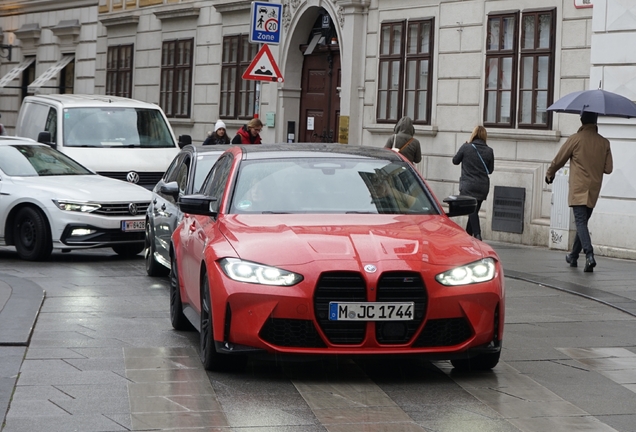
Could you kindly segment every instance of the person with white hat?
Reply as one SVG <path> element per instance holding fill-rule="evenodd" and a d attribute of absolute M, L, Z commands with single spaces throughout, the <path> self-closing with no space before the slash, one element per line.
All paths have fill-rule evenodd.
<path fill-rule="evenodd" d="M 229 144 L 230 144 L 230 139 L 227 134 L 226 127 L 225 123 L 221 120 L 218 120 L 215 125 L 214 132 L 209 132 L 207 137 L 203 144 L 204 145 Z"/>

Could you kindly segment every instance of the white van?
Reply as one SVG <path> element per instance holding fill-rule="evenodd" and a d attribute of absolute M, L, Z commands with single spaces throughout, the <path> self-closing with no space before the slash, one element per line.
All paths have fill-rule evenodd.
<path fill-rule="evenodd" d="M 16 135 L 30 138 L 50 145 L 101 175 L 138 184 L 152 190 L 181 148 L 192 141 L 188 135 L 182 136 L 178 145 L 165 115 L 158 105 L 121 97 L 97 95 L 55 94 L 25 97 L 17 119 Z"/>

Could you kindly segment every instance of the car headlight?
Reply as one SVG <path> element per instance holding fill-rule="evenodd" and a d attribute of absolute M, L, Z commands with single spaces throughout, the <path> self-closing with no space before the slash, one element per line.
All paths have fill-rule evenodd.
<path fill-rule="evenodd" d="M 437 281 L 443 285 L 450 286 L 454 286 L 465 285 L 484 282 L 492 280 L 495 274 L 495 261 L 491 258 L 485 258 L 476 262 L 461 266 L 439 274 L 435 277 Z"/>
<path fill-rule="evenodd" d="M 94 203 L 74 201 L 62 200 L 53 200 L 54 204 L 60 209 L 66 211 L 72 211 L 88 213 L 92 212 L 101 208 L 101 204 Z"/>
<path fill-rule="evenodd" d="M 274 267 L 264 265 L 233 258 L 224 258 L 219 262 L 224 273 L 230 278 L 236 281 L 265 285 L 284 286 L 291 286 L 300 282 L 303 278 L 301 275 Z"/>

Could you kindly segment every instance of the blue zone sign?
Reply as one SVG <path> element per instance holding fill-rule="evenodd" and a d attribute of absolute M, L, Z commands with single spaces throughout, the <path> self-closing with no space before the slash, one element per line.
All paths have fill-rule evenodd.
<path fill-rule="evenodd" d="M 249 42 L 254 43 L 275 44 L 279 44 L 281 34 L 280 27 L 282 15 L 282 5 L 263 2 L 252 2 L 251 15 L 251 20 Z"/>

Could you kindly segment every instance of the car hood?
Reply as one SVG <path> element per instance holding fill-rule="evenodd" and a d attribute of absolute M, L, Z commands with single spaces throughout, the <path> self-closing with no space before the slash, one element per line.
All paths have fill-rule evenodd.
<path fill-rule="evenodd" d="M 365 264 L 389 260 L 423 262 L 436 265 L 457 265 L 469 263 L 485 256 L 484 245 L 471 237 L 453 221 L 444 216 L 400 215 L 230 215 L 220 218 L 221 230 L 241 259 L 272 265 L 294 265 L 323 260 L 355 260 Z"/>
<path fill-rule="evenodd" d="M 97 175 L 65 175 L 63 176 L 19 177 L 12 177 L 13 183 L 20 189 L 31 188 L 41 195 L 45 195 L 52 199 L 61 199 L 98 202 L 149 202 L 153 196 L 149 190 L 137 185 Z"/>
<path fill-rule="evenodd" d="M 122 148 L 114 147 L 106 148 L 84 147 L 64 147 L 58 149 L 84 166 L 96 172 L 125 172 L 129 171 L 146 172 L 164 172 L 180 150 L 178 147 L 162 148 Z"/>

